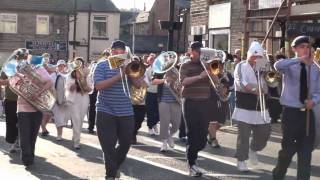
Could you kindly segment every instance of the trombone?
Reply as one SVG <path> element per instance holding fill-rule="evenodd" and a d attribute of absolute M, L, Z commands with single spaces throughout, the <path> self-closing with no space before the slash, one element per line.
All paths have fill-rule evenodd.
<path fill-rule="evenodd" d="M 208 76 L 209 80 L 220 100 L 224 102 L 228 101 L 228 94 L 225 94 L 223 88 L 225 87 L 219 82 L 215 83 L 212 78 L 211 75 L 219 76 L 220 75 L 223 73 L 223 67 L 221 63 L 226 57 L 225 51 L 207 48 L 201 48 L 200 55 L 200 62 Z"/>
<path fill-rule="evenodd" d="M 119 69 L 120 71 L 124 94 L 131 99 L 132 104 L 139 104 L 143 102 L 145 98 L 145 95 L 147 90 L 147 86 L 144 82 L 140 88 L 133 87 L 132 85 L 129 89 L 128 77 L 138 79 L 144 76 L 146 69 L 145 65 L 140 61 L 139 60 L 135 60 L 135 58 L 132 54 L 129 47 L 126 46 L 126 50 L 124 54 L 120 54 L 111 56 L 108 57 L 108 61 L 110 69 Z M 123 72 L 122 66 L 126 66 L 125 67 L 124 71 L 125 77 L 123 77 Z"/>

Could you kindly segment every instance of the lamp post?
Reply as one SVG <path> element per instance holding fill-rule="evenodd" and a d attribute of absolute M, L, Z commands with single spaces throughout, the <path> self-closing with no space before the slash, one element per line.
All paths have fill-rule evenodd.
<path fill-rule="evenodd" d="M 133 21 L 132 36 L 132 53 L 135 54 L 135 28 L 136 16 Z M 134 1 L 134 12 L 136 9 L 135 0 Z"/>

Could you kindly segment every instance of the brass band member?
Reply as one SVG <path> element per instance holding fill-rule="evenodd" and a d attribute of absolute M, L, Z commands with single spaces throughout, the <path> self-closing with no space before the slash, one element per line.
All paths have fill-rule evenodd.
<path fill-rule="evenodd" d="M 182 95 L 183 99 L 182 104 L 183 113 L 186 124 L 188 142 L 187 149 L 187 156 L 189 168 L 189 176 L 200 177 L 204 173 L 200 170 L 196 164 L 196 161 L 198 156 L 198 152 L 204 148 L 206 144 L 206 138 L 208 133 L 208 129 L 210 117 L 214 116 L 213 112 L 217 111 L 214 105 L 217 101 L 217 96 L 214 91 L 209 81 L 209 79 L 200 61 L 200 56 L 202 45 L 200 42 L 193 42 L 190 46 L 191 61 L 189 61 L 181 65 L 180 70 L 180 81 L 183 86 Z M 218 77 L 211 77 L 217 82 Z"/>
<path fill-rule="evenodd" d="M 313 62 L 312 50 L 309 37 L 304 36 L 300 36 L 295 38 L 291 45 L 292 49 L 295 53 L 295 58 L 281 60 L 275 63 L 275 69 L 279 72 L 283 74 L 283 80 L 284 84 L 280 100 L 280 102 L 284 107 L 282 119 L 282 124 L 283 136 L 281 144 L 281 150 L 279 151 L 278 162 L 276 166 L 273 170 L 273 178 L 276 180 L 281 180 L 285 178 L 288 166 L 290 165 L 293 156 L 296 152 L 298 159 L 297 180 L 306 180 L 310 178 L 312 152 L 315 144 L 315 118 L 314 113 L 318 113 L 313 109 L 320 101 L 320 72 L 316 65 Z M 309 120 L 310 121 L 309 128 L 309 135 L 306 134 L 306 125 L 307 113 L 310 109 Z"/>
<path fill-rule="evenodd" d="M 249 171 L 245 161 L 249 158 L 250 162 L 254 165 L 258 165 L 257 151 L 261 151 L 266 145 L 270 135 L 271 130 L 269 113 L 262 108 L 266 105 L 261 103 L 262 107 L 260 107 L 261 98 L 257 98 L 264 96 L 267 92 L 267 86 L 261 74 L 259 79 L 258 72 L 255 72 L 255 66 L 258 61 L 262 61 L 263 53 L 263 49 L 258 42 L 253 42 L 248 51 L 247 60 L 241 62 L 236 66 L 234 74 L 235 80 L 236 102 L 236 106 L 232 118 L 238 122 L 238 126 L 237 147 L 235 156 L 238 160 L 237 165 L 239 171 Z M 251 143 L 249 145 L 249 140 L 252 133 Z M 259 81 L 261 86 L 261 90 L 259 93 Z M 266 114 L 262 114 L 263 111 Z"/>

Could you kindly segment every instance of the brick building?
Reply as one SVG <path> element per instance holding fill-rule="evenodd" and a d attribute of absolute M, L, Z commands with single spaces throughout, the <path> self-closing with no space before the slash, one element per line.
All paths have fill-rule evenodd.
<path fill-rule="evenodd" d="M 207 47 L 225 50 L 231 52 L 232 52 L 236 49 L 241 47 L 241 43 L 243 34 L 244 25 L 245 9 L 242 0 L 192 0 L 191 3 L 190 13 L 191 19 L 191 32 L 189 37 L 189 41 L 199 41 L 203 43 Z"/>
<path fill-rule="evenodd" d="M 54 0 L 56 1 L 46 0 L 39 1 L 33 0 L 0 0 L 0 55 L 1 65 L 11 53 L 13 50 L 22 47 L 32 49 L 33 53 L 41 55 L 42 53 L 47 52 L 51 54 L 55 58 L 67 58 L 68 24 L 68 3 L 63 0 Z"/>

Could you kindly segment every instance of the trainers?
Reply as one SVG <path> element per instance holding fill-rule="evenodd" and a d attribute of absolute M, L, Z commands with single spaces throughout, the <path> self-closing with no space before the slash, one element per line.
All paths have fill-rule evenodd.
<path fill-rule="evenodd" d="M 175 142 L 174 144 L 174 139 L 170 136 L 167 141 L 168 144 L 170 148 L 174 148 Z"/>
<path fill-rule="evenodd" d="M 62 136 L 60 135 L 58 135 L 56 139 L 58 141 L 62 141 Z"/>
<path fill-rule="evenodd" d="M 251 151 L 253 150 L 249 149 L 249 161 L 251 164 L 256 166 L 257 164 L 258 166 L 259 160 L 258 162 L 257 152 L 255 151 Z"/>
<path fill-rule="evenodd" d="M 248 172 L 249 170 L 247 166 L 245 161 L 238 161 L 237 166 L 238 170 L 242 172 Z"/>
<path fill-rule="evenodd" d="M 193 177 L 201 177 L 203 174 L 203 172 L 199 169 L 200 168 L 195 165 L 194 165 L 190 167 L 189 168 L 189 175 Z"/>
<path fill-rule="evenodd" d="M 207 141 L 210 146 L 211 144 L 211 147 L 216 148 L 220 148 L 220 146 L 217 139 L 215 138 L 210 138 L 209 134 L 207 137 Z"/>
<path fill-rule="evenodd" d="M 49 135 L 49 132 L 47 131 L 43 131 L 41 134 L 42 137 L 45 137 Z"/>
<path fill-rule="evenodd" d="M 16 153 L 17 151 L 16 145 L 14 144 L 13 143 L 10 147 L 9 152 L 12 153 Z"/>
<path fill-rule="evenodd" d="M 156 134 L 159 134 L 159 131 L 157 123 L 156 125 L 154 125 L 152 129 L 154 130 L 152 131 Z"/>
<path fill-rule="evenodd" d="M 167 144 L 167 140 L 164 140 L 162 145 L 160 149 L 160 152 L 167 152 L 168 149 Z"/>
<path fill-rule="evenodd" d="M 149 128 L 149 130 L 148 134 L 151 136 L 155 136 L 156 134 L 153 128 Z"/>

